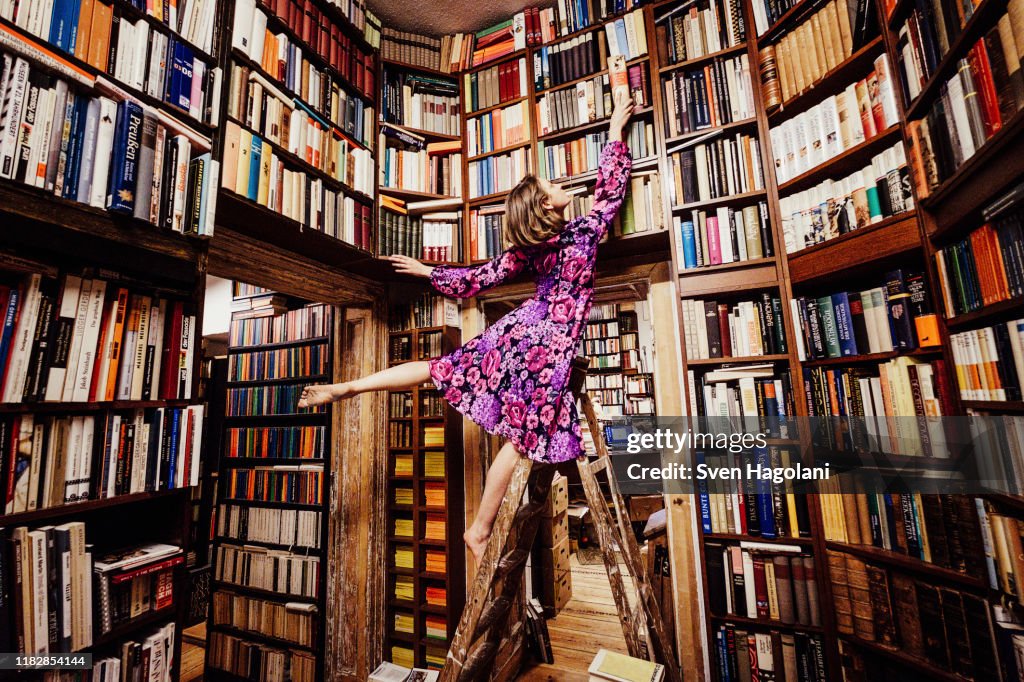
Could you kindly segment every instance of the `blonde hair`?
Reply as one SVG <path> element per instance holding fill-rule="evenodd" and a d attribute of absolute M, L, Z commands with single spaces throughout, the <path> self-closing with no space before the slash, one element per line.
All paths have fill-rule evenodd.
<path fill-rule="evenodd" d="M 537 176 L 528 173 L 511 191 L 504 202 L 506 215 L 503 231 L 503 239 L 508 247 L 527 247 L 539 244 L 560 233 L 566 222 L 564 218 L 556 212 L 543 207 L 543 202 L 548 196 L 541 186 Z"/>

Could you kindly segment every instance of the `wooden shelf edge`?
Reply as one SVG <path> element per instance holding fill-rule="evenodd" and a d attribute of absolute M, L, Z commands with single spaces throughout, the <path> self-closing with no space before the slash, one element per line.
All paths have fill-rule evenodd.
<path fill-rule="evenodd" d="M 12 526 L 22 524 L 32 524 L 41 520 L 69 516 L 76 516 L 117 506 L 137 504 L 143 502 L 166 499 L 191 489 L 191 487 L 182 487 L 166 490 L 129 494 L 57 506 L 17 513 L 0 515 L 0 522 L 5 526 Z"/>
<path fill-rule="evenodd" d="M 930 578 L 937 579 L 964 587 L 979 590 L 987 590 L 987 584 L 982 580 L 973 576 L 964 574 L 906 555 L 873 546 L 860 545 L 835 541 L 826 541 L 826 547 L 831 550 L 853 555 L 865 560 L 878 562 L 903 571 L 926 575 Z"/>

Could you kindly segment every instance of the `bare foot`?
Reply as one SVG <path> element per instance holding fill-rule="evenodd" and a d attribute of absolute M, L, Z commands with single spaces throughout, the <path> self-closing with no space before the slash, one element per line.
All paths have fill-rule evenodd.
<path fill-rule="evenodd" d="M 487 546 L 491 534 L 486 534 L 472 526 L 464 532 L 464 542 L 473 554 L 477 564 L 481 559 Z"/>
<path fill-rule="evenodd" d="M 298 408 L 309 408 L 314 407 L 339 400 L 349 396 L 353 393 L 348 383 L 341 384 L 321 385 L 312 385 L 304 388 L 298 403 Z"/>

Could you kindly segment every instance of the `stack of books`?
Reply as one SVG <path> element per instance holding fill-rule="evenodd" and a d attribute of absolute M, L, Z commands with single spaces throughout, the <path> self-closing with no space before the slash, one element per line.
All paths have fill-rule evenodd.
<path fill-rule="evenodd" d="M 445 474 L 445 456 L 444 452 L 434 451 L 429 451 L 424 453 L 423 458 L 423 464 L 424 468 L 423 475 L 429 478 L 444 478 Z"/>
<path fill-rule="evenodd" d="M 405 601 L 415 601 L 415 589 L 413 579 L 409 577 L 401 576 L 395 576 L 394 598 Z M 428 601 L 429 599 L 429 589 L 428 591 Z"/>
<path fill-rule="evenodd" d="M 443 574 L 447 572 L 446 554 L 442 551 L 430 550 L 425 551 L 425 570 L 430 573 Z"/>
<path fill-rule="evenodd" d="M 437 507 L 442 508 L 446 506 L 446 487 L 444 483 L 428 482 L 424 484 L 424 495 L 425 505 L 431 507 Z"/>
<path fill-rule="evenodd" d="M 736 0 L 711 0 L 705 8 L 678 2 L 666 10 L 660 7 L 655 16 L 655 32 L 660 64 L 667 65 L 695 59 L 739 45 L 745 40 L 746 34 L 742 4 Z"/>
<path fill-rule="evenodd" d="M 445 541 L 446 537 L 447 521 L 443 514 L 427 514 L 426 517 L 424 537 L 429 540 Z"/>
<path fill-rule="evenodd" d="M 727 357 L 745 357 L 765 355 L 786 354 L 787 346 L 782 321 L 782 305 L 779 297 L 765 292 L 759 300 L 741 301 L 731 306 L 711 300 L 683 299 L 683 321 L 688 359 L 701 359 Z"/>

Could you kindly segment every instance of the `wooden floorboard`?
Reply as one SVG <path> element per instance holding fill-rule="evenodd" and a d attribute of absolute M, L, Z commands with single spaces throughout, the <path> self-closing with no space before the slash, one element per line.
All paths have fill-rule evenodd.
<path fill-rule="evenodd" d="M 206 622 L 184 630 L 182 640 L 181 669 L 180 682 L 202 682 L 203 676 L 205 653 L 205 649 L 199 642 L 205 642 L 206 628 Z"/>
<path fill-rule="evenodd" d="M 627 654 L 626 647 L 604 565 L 581 565 L 574 553 L 570 558 L 572 573 L 573 596 L 559 614 L 547 622 L 555 662 L 551 664 L 531 664 L 516 679 L 526 682 L 588 682 L 587 669 L 600 647 Z M 627 584 L 627 593 L 632 593 L 631 585 Z"/>

